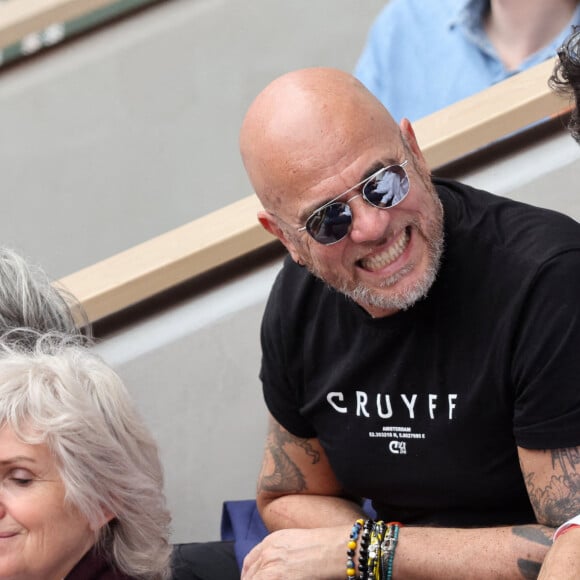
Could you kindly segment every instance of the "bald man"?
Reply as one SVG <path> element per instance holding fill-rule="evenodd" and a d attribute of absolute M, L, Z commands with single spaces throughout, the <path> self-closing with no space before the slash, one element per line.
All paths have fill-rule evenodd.
<path fill-rule="evenodd" d="M 271 533 L 245 557 L 243 580 L 370 578 L 365 566 L 378 552 L 385 565 L 381 578 L 535 578 L 548 548 L 554 528 L 579 511 L 580 377 L 580 225 L 568 217 L 481 192 L 451 180 L 432 178 L 408 120 L 397 125 L 380 103 L 353 77 L 337 70 L 316 68 L 292 72 L 274 81 L 253 102 L 242 125 L 240 144 L 245 167 L 263 207 L 257 219 L 284 244 L 289 254 L 272 290 L 262 322 L 262 384 L 271 419 L 257 493 L 259 512 Z M 375 540 L 391 535 L 381 550 L 369 550 L 367 535 Z M 372 500 L 373 519 L 361 509 L 361 497 Z M 355 549 L 347 555 L 347 541 L 353 529 Z M 367 530 L 352 526 L 361 517 Z"/>

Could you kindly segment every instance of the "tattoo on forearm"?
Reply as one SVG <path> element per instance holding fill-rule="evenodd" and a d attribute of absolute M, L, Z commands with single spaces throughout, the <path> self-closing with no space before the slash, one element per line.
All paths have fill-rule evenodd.
<path fill-rule="evenodd" d="M 552 543 L 551 536 L 553 532 L 550 528 L 542 527 L 535 525 L 523 525 L 521 526 L 514 526 L 512 529 L 513 534 L 527 540 L 545 546 L 550 547 Z"/>
<path fill-rule="evenodd" d="M 270 454 L 274 464 L 274 469 L 272 474 L 261 474 L 259 485 L 262 490 L 274 492 L 289 491 L 299 492 L 306 490 L 306 482 L 303 474 L 284 449 L 284 446 L 293 445 L 301 448 L 311 459 L 312 464 L 316 464 L 320 459 L 320 453 L 314 449 L 307 439 L 296 438 L 286 431 L 281 429 L 279 425 L 273 425 L 268 436 L 266 448 Z"/>
<path fill-rule="evenodd" d="M 537 579 L 540 571 L 541 565 L 540 563 L 529 560 L 522 559 L 518 559 L 518 567 L 520 572 L 522 576 L 525 580 L 533 580 Z"/>
<path fill-rule="evenodd" d="M 548 528 L 536 526 L 514 526 L 512 529 L 513 534 L 529 541 L 546 547 L 550 547 L 552 543 L 551 538 L 552 530 Z M 522 558 L 519 558 L 517 562 L 520 573 L 524 579 L 536 579 L 540 570 L 541 562 Z"/>
<path fill-rule="evenodd" d="M 530 499 L 536 514 L 541 515 L 543 523 L 556 527 L 573 515 L 580 513 L 580 472 L 576 469 L 580 462 L 580 448 L 574 448 L 550 450 L 546 452 L 551 453 L 552 465 L 559 475 L 553 475 L 546 487 L 536 487 L 534 480 L 536 475 L 533 471 L 524 475 Z"/>

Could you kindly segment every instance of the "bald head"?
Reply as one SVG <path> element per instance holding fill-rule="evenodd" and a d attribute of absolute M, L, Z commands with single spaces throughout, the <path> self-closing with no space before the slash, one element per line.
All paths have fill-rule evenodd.
<path fill-rule="evenodd" d="M 377 139 L 399 139 L 400 132 L 397 125 L 383 106 L 362 84 L 349 74 L 335 69 L 323 68 L 309 68 L 288 73 L 275 80 L 260 93 L 250 107 L 243 122 L 240 137 L 240 148 L 244 164 L 255 191 L 266 208 L 275 212 L 282 202 L 284 195 L 306 189 L 315 177 L 338 169 L 354 148 L 364 147 L 365 143 Z"/>

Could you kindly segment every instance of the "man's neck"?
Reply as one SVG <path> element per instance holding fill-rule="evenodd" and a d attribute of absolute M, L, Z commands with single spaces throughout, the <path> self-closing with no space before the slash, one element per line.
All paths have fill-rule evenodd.
<path fill-rule="evenodd" d="M 485 30 L 491 42 L 507 69 L 512 70 L 517 68 L 525 59 L 550 43 L 566 26 L 572 17 L 577 5 L 577 0 L 490 0 L 490 12 L 487 16 L 485 23 Z"/>

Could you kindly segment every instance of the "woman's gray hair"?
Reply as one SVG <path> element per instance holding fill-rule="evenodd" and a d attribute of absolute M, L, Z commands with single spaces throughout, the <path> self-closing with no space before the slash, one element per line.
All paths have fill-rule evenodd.
<path fill-rule="evenodd" d="M 12 249 L 0 247 L 0 333 L 16 328 L 27 327 L 41 332 L 54 331 L 81 336 L 77 327 L 85 327 L 89 336 L 90 330 L 86 316 L 77 300 L 63 288 L 58 288 L 52 284 L 46 273 L 39 267 L 29 263 Z"/>
<path fill-rule="evenodd" d="M 98 549 L 121 571 L 131 576 L 149 580 L 160 580 L 168 577 L 171 547 L 168 541 L 170 518 L 163 493 L 163 475 L 157 447 L 118 375 L 96 355 L 80 344 L 77 338 L 53 333 L 43 335 L 20 328 L 16 333 L 25 340 L 13 340 L 7 336 L 0 337 L 0 426 L 8 426 L 26 443 L 47 445 L 55 457 L 66 491 L 66 500 L 78 508 L 96 530 L 109 514 L 115 515 L 100 531 L 97 541 Z"/>

